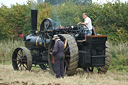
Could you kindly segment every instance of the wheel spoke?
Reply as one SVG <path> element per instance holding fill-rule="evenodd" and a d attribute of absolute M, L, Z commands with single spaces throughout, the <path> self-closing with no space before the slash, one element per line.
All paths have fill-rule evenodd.
<path fill-rule="evenodd" d="M 19 56 L 17 56 L 18 60 L 22 58 Z"/>
<path fill-rule="evenodd" d="M 19 65 L 21 63 L 19 62 L 16 64 Z"/>
<path fill-rule="evenodd" d="M 27 69 L 27 65 L 26 67 L 24 63 L 23 66 L 26 70 Z"/>
<path fill-rule="evenodd" d="M 21 67 L 21 63 L 19 63 L 18 65 L 19 69 Z"/>
<path fill-rule="evenodd" d="M 20 55 L 18 54 L 17 53 L 17 58 L 20 59 Z"/>
<path fill-rule="evenodd" d="M 15 53 L 19 56 L 20 56 L 18 52 Z"/>
<path fill-rule="evenodd" d="M 20 50 L 20 52 L 23 59 L 23 50 Z"/>
<path fill-rule="evenodd" d="M 20 60 L 20 54 L 17 52 L 16 52 L 18 60 L 19 58 Z"/>

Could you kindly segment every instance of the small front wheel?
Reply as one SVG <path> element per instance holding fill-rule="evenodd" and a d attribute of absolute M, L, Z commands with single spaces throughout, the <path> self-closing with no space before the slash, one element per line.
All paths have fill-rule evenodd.
<path fill-rule="evenodd" d="M 13 53 L 12 58 L 12 65 L 14 70 L 22 70 L 20 71 L 25 70 L 31 70 L 32 64 L 32 59 L 30 51 L 25 47 L 18 47 L 20 48 L 16 48 Z"/>

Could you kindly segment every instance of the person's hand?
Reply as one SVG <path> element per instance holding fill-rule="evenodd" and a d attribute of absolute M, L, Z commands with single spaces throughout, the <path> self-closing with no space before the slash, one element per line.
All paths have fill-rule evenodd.
<path fill-rule="evenodd" d="M 52 55 L 52 52 L 50 50 L 49 54 Z"/>
<path fill-rule="evenodd" d="M 81 24 L 81 23 L 80 21 L 77 25 Z"/>

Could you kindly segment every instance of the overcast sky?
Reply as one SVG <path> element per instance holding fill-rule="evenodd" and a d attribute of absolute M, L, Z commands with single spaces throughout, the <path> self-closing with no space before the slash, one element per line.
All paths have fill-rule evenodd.
<path fill-rule="evenodd" d="M 0 8 L 2 3 L 3 4 L 9 7 L 13 4 L 20 3 L 18 4 L 23 4 L 27 2 L 27 0 L 0 0 Z M 106 0 L 93 0 L 91 1 L 101 3 L 106 3 Z M 128 0 L 119 0 L 122 2 L 126 2 L 127 1 L 128 3 Z M 108 1 L 115 1 L 113 0 L 107 0 Z M 35 0 L 35 1 L 36 1 L 37 0 Z"/>

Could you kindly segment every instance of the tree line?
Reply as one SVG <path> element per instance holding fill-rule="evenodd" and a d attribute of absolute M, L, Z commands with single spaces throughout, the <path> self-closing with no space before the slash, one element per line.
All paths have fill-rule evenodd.
<path fill-rule="evenodd" d="M 38 3 L 41 3 L 45 2 L 49 3 L 53 5 L 59 4 L 63 4 L 67 1 L 70 1 L 68 0 L 37 0 Z M 79 3 L 83 4 L 88 3 L 92 3 L 92 0 L 69 0 L 71 1 L 76 3 L 77 4 L 81 4 Z"/>
<path fill-rule="evenodd" d="M 119 3 L 121 2 L 103 4 L 103 5 L 93 3 L 89 5 L 88 4 L 82 5 L 84 4 L 76 4 L 76 3 L 72 1 L 68 1 L 64 3 L 66 4 L 52 5 L 49 2 L 40 4 L 35 2 L 36 8 L 38 11 L 38 28 L 43 19 L 47 18 L 51 18 L 55 21 L 63 26 L 67 26 L 72 25 L 76 26 L 77 23 L 84 20 L 82 18 L 82 13 L 85 12 L 86 12 L 91 19 L 92 19 L 93 25 L 96 29 L 99 35 L 100 34 L 108 35 L 108 39 L 114 42 L 122 42 L 120 41 L 127 42 L 128 40 L 128 10 L 127 12 L 128 7 L 128 3 Z M 4 39 L 13 38 L 11 39 L 22 37 L 23 34 L 26 35 L 30 33 L 31 25 L 31 19 L 30 15 L 31 5 L 31 1 L 27 1 L 27 4 L 20 4 L 12 5 L 9 9 L 7 6 L 3 5 L 0 9 L 0 40 Z M 60 1 L 62 0 L 58 0 Z"/>

